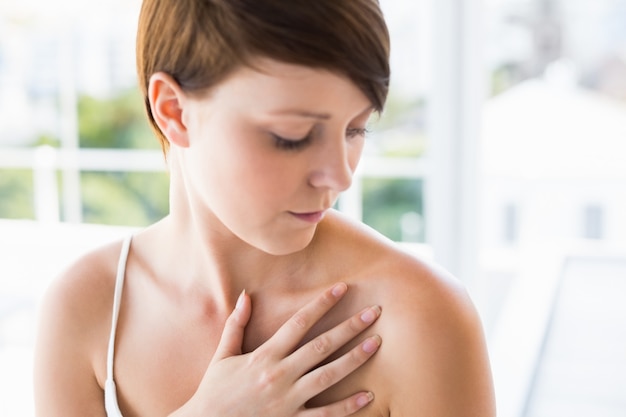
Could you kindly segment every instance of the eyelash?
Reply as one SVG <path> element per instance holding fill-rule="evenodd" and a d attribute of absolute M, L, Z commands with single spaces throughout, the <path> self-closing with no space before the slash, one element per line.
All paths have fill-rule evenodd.
<path fill-rule="evenodd" d="M 299 139 L 286 139 L 275 134 L 271 134 L 274 139 L 277 149 L 292 151 L 298 150 L 305 147 L 310 143 L 312 138 L 312 134 L 310 133 L 303 138 Z M 358 136 L 365 137 L 370 131 L 366 128 L 348 128 L 346 131 L 346 137 L 350 139 Z"/>
<path fill-rule="evenodd" d="M 366 128 L 348 128 L 346 132 L 346 136 L 349 138 L 353 138 L 358 136 L 365 137 L 370 131 Z"/>
<path fill-rule="evenodd" d="M 275 134 L 272 134 L 277 148 L 282 150 L 293 151 L 303 148 L 311 142 L 312 136 L 310 133 L 302 139 L 292 140 L 294 139 L 286 139 Z"/>

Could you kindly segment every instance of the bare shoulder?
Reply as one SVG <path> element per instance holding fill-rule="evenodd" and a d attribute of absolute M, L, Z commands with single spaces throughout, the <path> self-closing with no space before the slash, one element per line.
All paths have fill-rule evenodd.
<path fill-rule="evenodd" d="M 431 261 L 428 256 L 410 252 L 410 250 L 382 236 L 377 232 L 362 224 L 354 222 L 336 212 L 327 228 L 332 229 L 331 238 L 326 238 L 324 244 L 328 252 L 327 257 L 341 258 L 346 275 L 356 275 L 358 282 L 367 283 L 367 287 L 374 288 L 377 294 L 395 302 L 402 311 L 416 311 L 450 308 L 454 307 L 463 308 L 471 307 L 471 303 L 461 282 L 450 274 L 442 267 Z M 341 256 L 335 255 L 341 252 Z"/>
<path fill-rule="evenodd" d="M 376 381 L 385 381 L 376 388 L 377 396 L 388 405 L 390 416 L 406 416 L 418 414 L 438 417 L 467 416 L 495 416 L 493 393 L 489 362 L 481 322 L 473 303 L 463 284 L 444 269 L 427 258 L 414 255 L 367 228 L 338 219 L 346 236 L 343 244 L 353 267 L 359 270 L 354 282 L 371 302 L 380 303 L 384 311 L 375 328 L 382 336 L 383 343 L 376 359 Z"/>
<path fill-rule="evenodd" d="M 55 279 L 47 290 L 40 307 L 38 332 L 35 353 L 35 401 L 38 414 L 45 410 L 46 415 L 101 415 L 103 409 L 101 384 L 102 372 L 96 371 L 103 368 L 106 357 L 106 343 L 110 326 L 116 267 L 121 245 L 119 241 L 88 253 L 80 257 Z M 67 401 L 67 394 L 72 393 L 73 401 Z"/>
<path fill-rule="evenodd" d="M 417 326 L 421 329 L 427 329 L 430 337 L 435 330 L 444 331 L 452 325 L 474 325 L 478 319 L 472 302 L 463 283 L 427 256 L 410 252 L 407 248 L 380 236 L 375 232 L 357 225 L 354 231 L 354 244 L 345 245 L 353 248 L 346 251 L 353 253 L 345 257 L 353 259 L 352 266 L 357 272 L 357 282 L 363 283 L 363 288 L 366 292 L 373 291 L 394 317 L 398 326 L 410 325 Z M 445 321 L 451 322 L 442 327 Z"/>
<path fill-rule="evenodd" d="M 437 336 L 447 340 L 451 332 L 475 331 L 480 329 L 480 321 L 473 304 L 463 284 L 443 268 L 427 257 L 412 253 L 365 226 L 356 223 L 337 215 L 333 227 L 341 230 L 325 243 L 327 258 L 332 257 L 341 259 L 338 275 L 352 276 L 354 285 L 358 286 L 360 292 L 373 301 L 383 303 L 386 310 L 384 316 L 393 316 L 393 321 L 388 327 L 400 330 L 409 326 L 415 330 L 411 334 L 417 337 L 425 334 L 430 339 Z"/>
<path fill-rule="evenodd" d="M 488 356 L 480 319 L 470 297 L 461 283 L 441 268 L 423 261 L 407 259 L 403 256 L 388 255 L 394 259 L 386 270 L 395 277 L 389 280 L 389 292 L 385 300 L 382 335 L 384 347 L 381 351 L 382 363 L 381 372 L 386 374 L 385 381 L 392 381 L 387 387 L 386 397 L 388 398 L 391 415 L 400 416 L 413 415 L 411 410 L 421 410 L 424 415 L 443 417 L 462 416 L 495 416 L 492 381 Z"/>
<path fill-rule="evenodd" d="M 75 326 L 95 326 L 102 318 L 102 313 L 106 310 L 110 312 L 111 308 L 117 263 L 122 242 L 115 242 L 89 252 L 81 256 L 70 265 L 52 282 L 45 295 L 42 306 L 44 313 L 56 313 L 56 317 L 63 318 L 63 324 L 67 325 L 69 331 Z"/>

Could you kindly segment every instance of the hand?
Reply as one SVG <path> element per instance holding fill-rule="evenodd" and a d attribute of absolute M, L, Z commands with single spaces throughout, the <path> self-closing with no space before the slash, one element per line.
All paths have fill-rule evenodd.
<path fill-rule="evenodd" d="M 340 283 L 327 290 L 296 313 L 267 341 L 253 352 L 242 354 L 241 349 L 245 329 L 251 314 L 251 300 L 244 292 L 240 297 L 235 309 L 228 319 L 216 352 L 195 394 L 185 405 L 170 416 L 261 417 L 312 417 L 316 416 L 343 417 L 354 413 L 368 404 L 373 398 L 373 393 L 360 392 L 340 401 L 322 407 L 306 409 L 304 403 L 341 380 L 363 364 L 377 351 L 381 341 L 379 336 L 370 337 L 347 353 L 329 363 L 308 372 L 335 351 L 370 326 L 379 316 L 380 308 L 376 306 L 367 308 L 359 313 L 295 350 L 301 340 L 315 323 L 339 301 L 347 291 L 347 284 Z"/>

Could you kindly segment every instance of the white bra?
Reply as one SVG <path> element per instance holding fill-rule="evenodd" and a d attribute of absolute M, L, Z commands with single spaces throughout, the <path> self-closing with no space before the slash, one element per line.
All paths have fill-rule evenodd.
<path fill-rule="evenodd" d="M 107 417 L 123 417 L 119 408 L 117 397 L 117 392 L 113 374 L 114 352 L 116 330 L 120 307 L 126 267 L 126 263 L 132 238 L 132 235 L 126 238 L 123 243 L 118 264 L 116 279 L 110 336 L 109 340 L 107 358 L 107 375 L 104 392 L 105 396 L 105 408 Z"/>

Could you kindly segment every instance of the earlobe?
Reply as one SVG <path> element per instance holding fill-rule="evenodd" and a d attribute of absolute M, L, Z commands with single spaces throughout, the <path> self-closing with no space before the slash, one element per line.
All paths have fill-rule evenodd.
<path fill-rule="evenodd" d="M 184 122 L 183 115 L 183 107 L 184 93 L 178 84 L 170 75 L 160 72 L 152 75 L 149 82 L 148 93 L 152 115 L 156 123 L 170 144 L 182 147 L 189 147 L 189 142 L 187 128 Z"/>

